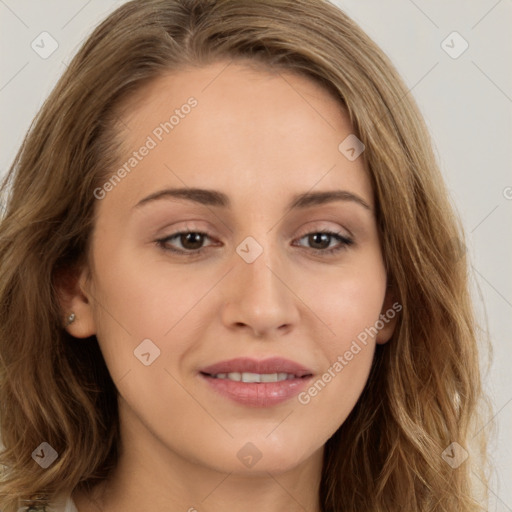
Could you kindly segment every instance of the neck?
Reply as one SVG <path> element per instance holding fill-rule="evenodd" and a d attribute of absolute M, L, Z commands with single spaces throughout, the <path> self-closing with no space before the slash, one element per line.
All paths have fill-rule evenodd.
<path fill-rule="evenodd" d="M 291 469 L 285 470 L 260 469 L 240 470 L 238 466 L 231 471 L 222 471 L 183 457 L 165 445 L 138 422 L 121 423 L 121 452 L 118 464 L 108 479 L 95 487 L 90 494 L 76 492 L 73 496 L 79 512 L 137 512 L 141 510 L 164 510 L 168 512 L 221 512 L 239 509 L 245 512 L 275 512 L 285 510 L 289 512 L 320 512 L 319 492 L 323 455 L 323 449 L 319 450 L 312 456 Z"/>

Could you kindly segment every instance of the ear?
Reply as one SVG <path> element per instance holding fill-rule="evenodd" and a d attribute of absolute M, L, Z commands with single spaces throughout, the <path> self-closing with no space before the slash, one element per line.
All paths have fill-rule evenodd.
<path fill-rule="evenodd" d="M 396 326 L 399 313 L 402 309 L 402 305 L 396 300 L 396 296 L 391 286 L 388 284 L 381 312 L 379 319 L 384 325 L 378 332 L 376 338 L 376 344 L 384 344 L 389 341 L 393 334 Z M 379 321 L 379 327 L 381 324 Z"/>
<path fill-rule="evenodd" d="M 92 307 L 87 290 L 88 282 L 88 273 L 85 267 L 83 269 L 71 268 L 60 269 L 55 273 L 54 282 L 62 312 L 63 322 L 63 326 L 69 334 L 77 338 L 86 338 L 96 334 L 96 329 Z M 75 313 L 75 319 L 72 323 L 68 323 L 68 318 L 71 313 Z"/>

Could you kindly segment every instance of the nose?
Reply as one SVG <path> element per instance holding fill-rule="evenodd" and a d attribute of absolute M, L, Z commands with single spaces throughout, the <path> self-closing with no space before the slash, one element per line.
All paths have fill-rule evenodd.
<path fill-rule="evenodd" d="M 223 305 L 222 320 L 225 326 L 230 330 L 237 329 L 259 338 L 274 338 L 290 332 L 297 323 L 299 318 L 298 304 L 300 301 L 294 289 L 297 285 L 297 277 L 292 274 L 290 267 L 285 265 L 284 255 L 278 254 L 278 248 L 261 243 L 263 251 L 254 261 L 246 260 L 237 253 L 233 259 L 235 265 L 228 279 L 225 300 Z"/>

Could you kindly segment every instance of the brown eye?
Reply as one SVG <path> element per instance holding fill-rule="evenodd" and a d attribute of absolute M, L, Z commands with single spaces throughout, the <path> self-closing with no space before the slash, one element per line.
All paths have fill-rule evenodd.
<path fill-rule="evenodd" d="M 197 255 L 209 246 L 203 247 L 205 237 L 210 238 L 208 234 L 203 232 L 189 231 L 181 231 L 156 241 L 157 243 L 162 249 L 177 253 L 183 254 L 188 256 Z M 181 248 L 175 248 L 169 244 L 172 240 L 176 240 L 181 244 Z"/>
<path fill-rule="evenodd" d="M 209 247 L 203 245 L 205 238 L 211 238 L 207 233 L 196 231 L 181 231 L 156 241 L 157 245 L 164 250 L 179 254 L 186 256 L 197 256 Z M 353 240 L 339 233 L 328 231 L 314 231 L 303 236 L 298 240 L 307 239 L 310 249 L 321 254 L 333 254 L 345 249 L 354 243 Z M 339 243 L 333 247 L 329 247 L 333 239 Z M 181 246 L 177 248 L 171 242 L 177 240 Z"/>
<path fill-rule="evenodd" d="M 204 240 L 204 235 L 201 233 L 191 232 L 189 233 L 185 233 L 178 235 L 180 242 L 185 249 L 195 250 L 200 249 L 202 245 Z"/>
<path fill-rule="evenodd" d="M 307 239 L 311 249 L 317 252 L 329 254 L 332 254 L 344 249 L 353 244 L 353 240 L 339 233 L 328 231 L 315 231 L 317 232 L 312 232 L 305 235 L 298 240 Z M 329 246 L 334 238 L 340 244 L 331 248 Z"/>

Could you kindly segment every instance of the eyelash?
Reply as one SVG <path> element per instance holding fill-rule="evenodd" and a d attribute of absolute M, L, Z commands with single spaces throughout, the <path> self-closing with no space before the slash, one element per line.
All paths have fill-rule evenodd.
<path fill-rule="evenodd" d="M 169 241 L 182 235 L 189 234 L 194 234 L 205 235 L 209 238 L 211 238 L 209 233 L 199 231 L 183 230 L 161 239 L 156 240 L 155 242 L 162 250 L 185 256 L 186 257 L 196 257 L 201 255 L 210 246 L 202 247 L 200 249 L 184 251 L 173 248 L 167 245 Z M 345 250 L 355 242 L 351 239 L 339 233 L 327 230 L 316 230 L 303 235 L 297 240 L 300 240 L 312 234 L 326 234 L 338 240 L 341 244 L 336 247 L 328 249 L 311 249 L 312 251 L 330 256 L 335 254 L 340 251 Z"/>

